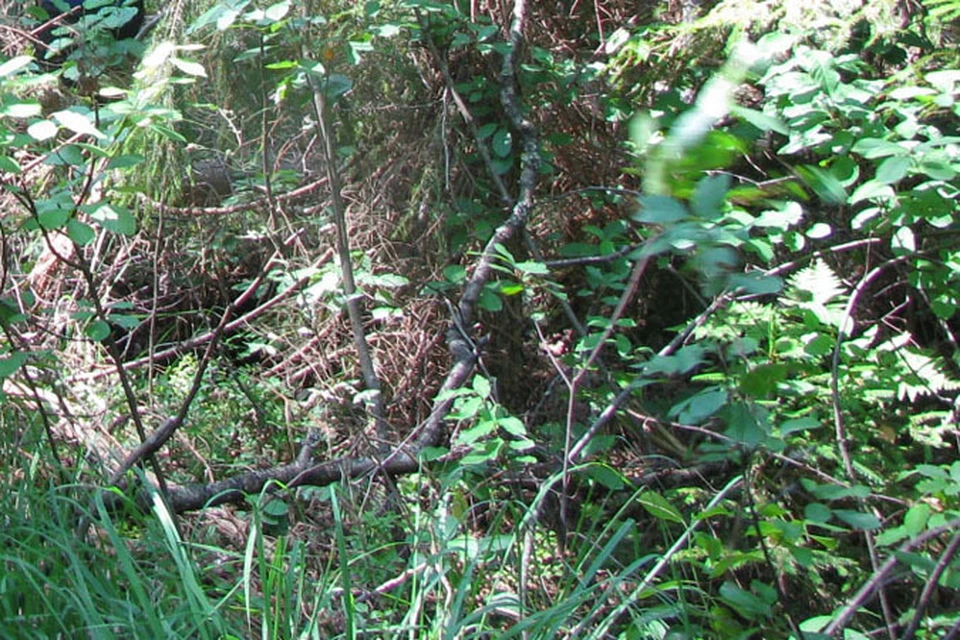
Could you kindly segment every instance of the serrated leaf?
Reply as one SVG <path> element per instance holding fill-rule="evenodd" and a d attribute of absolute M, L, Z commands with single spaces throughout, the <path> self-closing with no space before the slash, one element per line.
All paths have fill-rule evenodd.
<path fill-rule="evenodd" d="M 825 305 L 845 294 L 845 286 L 826 263 L 819 259 L 814 261 L 807 267 L 798 272 L 792 277 L 788 279 L 788 286 L 792 289 L 805 294 L 801 299 L 807 299 L 816 304 Z"/>

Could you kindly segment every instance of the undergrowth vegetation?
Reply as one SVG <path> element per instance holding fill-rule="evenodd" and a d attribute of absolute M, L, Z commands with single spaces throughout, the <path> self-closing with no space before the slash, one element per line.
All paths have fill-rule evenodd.
<path fill-rule="evenodd" d="M 960 464 L 958 456 L 960 257 L 960 68 L 956 0 L 899 1 L 498 3 L 428 0 L 325 2 L 181 0 L 150 3 L 140 46 L 98 44 L 111 63 L 94 65 L 85 20 L 71 24 L 73 51 L 59 67 L 42 61 L 41 14 L 28 4 L 3 0 L 0 68 L 0 479 L 0 636 L 126 638 L 959 638 L 960 634 Z"/>

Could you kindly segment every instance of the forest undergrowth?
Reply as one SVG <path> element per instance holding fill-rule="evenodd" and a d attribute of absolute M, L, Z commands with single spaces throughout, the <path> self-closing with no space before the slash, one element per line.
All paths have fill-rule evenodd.
<path fill-rule="evenodd" d="M 88 1 L 77 21 L 27 3 L 0 0 L 0 244 L 0 478 L 0 637 L 329 638 L 960 638 L 957 306 L 960 122 L 956 0 L 852 2 L 494 2 L 387 0 L 366 2 L 148 1 L 146 26 L 134 41 L 115 41 L 123 3 Z M 42 49 L 48 28 L 69 43 L 54 64 Z"/>

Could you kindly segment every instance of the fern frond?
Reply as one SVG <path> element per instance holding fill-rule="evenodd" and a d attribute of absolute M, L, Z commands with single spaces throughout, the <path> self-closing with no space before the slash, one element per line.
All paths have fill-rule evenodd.
<path fill-rule="evenodd" d="M 802 301 L 824 306 L 845 294 L 846 290 L 843 284 L 829 266 L 821 260 L 816 260 L 807 267 L 798 272 L 788 280 L 789 292 L 795 298 Z"/>

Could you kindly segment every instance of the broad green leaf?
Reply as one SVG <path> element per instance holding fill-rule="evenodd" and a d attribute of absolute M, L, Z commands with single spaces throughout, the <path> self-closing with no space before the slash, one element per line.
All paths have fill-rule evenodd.
<path fill-rule="evenodd" d="M 474 443 L 482 438 L 495 432 L 497 428 L 497 423 L 492 420 L 479 420 L 475 426 L 463 430 L 457 435 L 456 444 L 469 445 Z"/>
<path fill-rule="evenodd" d="M 12 174 L 19 174 L 22 170 L 19 164 L 12 157 L 0 155 L 0 172 L 4 172 Z"/>
<path fill-rule="evenodd" d="M 499 295 L 488 288 L 484 288 L 480 293 L 478 301 L 478 306 L 485 311 L 494 312 L 502 311 L 503 303 Z"/>
<path fill-rule="evenodd" d="M 891 240 L 891 247 L 895 255 L 901 255 L 915 253 L 917 248 L 916 238 L 912 229 L 908 226 L 904 226 L 897 229 Z"/>
<path fill-rule="evenodd" d="M 821 427 L 822 425 L 820 421 L 812 417 L 805 417 L 803 418 L 791 419 L 784 422 L 780 425 L 780 432 L 782 436 L 786 436 L 792 433 L 814 429 Z"/>
<path fill-rule="evenodd" d="M 141 325 L 141 318 L 137 316 L 133 315 L 114 313 L 109 314 L 109 321 L 113 324 L 119 327 L 130 330 L 135 329 Z"/>
<path fill-rule="evenodd" d="M 726 582 L 719 588 L 719 593 L 725 602 L 739 614 L 751 620 L 761 617 L 769 617 L 772 613 L 772 609 L 769 603 L 750 592 L 740 588 L 731 582 Z"/>
<path fill-rule="evenodd" d="M 643 508 L 654 517 L 658 519 L 681 524 L 685 524 L 681 513 L 662 496 L 658 493 L 654 491 L 645 491 L 637 498 Z"/>
<path fill-rule="evenodd" d="M 894 184 L 898 182 L 906 176 L 912 164 L 911 158 L 904 156 L 894 156 L 886 159 L 878 166 L 875 179 L 878 183 L 885 184 Z"/>
<path fill-rule="evenodd" d="M 881 527 L 881 523 L 875 515 L 851 510 L 834 510 L 833 513 L 841 520 L 853 528 L 863 530 L 873 530 Z"/>
<path fill-rule="evenodd" d="M 30 118 L 40 116 L 42 112 L 42 108 L 39 102 L 31 101 L 17 101 L 4 105 L 0 105 L 0 116 L 21 119 Z"/>
<path fill-rule="evenodd" d="M 28 67 L 33 60 L 32 56 L 20 55 L 22 56 L 17 56 L 3 62 L 0 66 L 0 78 L 5 78 L 11 76 Z"/>
<path fill-rule="evenodd" d="M 586 476 L 606 488 L 612 491 L 621 491 L 626 485 L 623 475 L 617 470 L 605 464 L 598 463 L 591 464 L 581 471 Z"/>
<path fill-rule="evenodd" d="M 480 375 L 475 375 L 473 382 L 473 389 L 477 396 L 481 398 L 488 398 L 492 389 L 490 382 L 484 377 Z"/>
<path fill-rule="evenodd" d="M 907 534 L 913 537 L 918 535 L 924 530 L 932 512 L 930 506 L 926 503 L 922 502 L 915 505 L 908 510 L 904 517 L 904 526 Z"/>
<path fill-rule="evenodd" d="M 731 105 L 730 112 L 755 127 L 759 130 L 765 132 L 773 131 L 782 135 L 789 135 L 790 131 L 788 127 L 779 118 L 767 114 L 763 112 L 736 105 Z"/>
<path fill-rule="evenodd" d="M 66 233 L 73 242 L 80 246 L 86 246 L 95 239 L 95 232 L 93 228 L 86 224 L 76 219 L 70 219 L 67 223 Z"/>
<path fill-rule="evenodd" d="M 856 204 L 865 200 L 878 200 L 885 201 L 893 199 L 895 194 L 891 186 L 875 180 L 868 180 L 858 187 L 851 195 L 848 204 Z"/>
<path fill-rule="evenodd" d="M 102 202 L 90 207 L 85 206 L 83 210 L 93 209 L 88 211 L 90 218 L 103 226 L 106 230 L 123 235 L 133 235 L 136 231 L 136 221 L 132 213 L 125 207 L 107 202 Z"/>
<path fill-rule="evenodd" d="M 39 223 L 44 229 L 51 230 L 59 229 L 66 224 L 70 217 L 71 213 L 70 209 L 55 208 L 39 212 L 37 218 Z"/>
<path fill-rule="evenodd" d="M 821 200 L 828 203 L 838 205 L 846 202 L 848 196 L 842 183 L 830 172 L 818 167 L 810 165 L 796 166 L 796 172 Z"/>
<path fill-rule="evenodd" d="M 91 118 L 77 112 L 68 110 L 64 110 L 51 113 L 51 118 L 67 129 L 79 134 L 92 136 L 98 139 L 105 139 L 106 137 L 95 125 Z"/>
<path fill-rule="evenodd" d="M 509 157 L 512 150 L 512 134 L 507 128 L 499 128 L 493 136 L 491 143 L 491 148 L 495 156 L 501 158 L 505 158 Z"/>
<path fill-rule="evenodd" d="M 672 197 L 656 195 L 646 195 L 639 198 L 640 210 L 632 217 L 640 223 L 664 224 L 674 223 L 689 217 L 689 213 L 684 205 Z"/>
<path fill-rule="evenodd" d="M 30 137 L 38 141 L 43 141 L 56 137 L 58 130 L 56 124 L 48 120 L 43 120 L 30 124 L 27 128 L 27 132 Z"/>
<path fill-rule="evenodd" d="M 868 159 L 900 155 L 907 156 L 910 152 L 908 148 L 887 140 L 876 138 L 864 138 L 856 142 L 850 151 L 859 154 Z"/>
<path fill-rule="evenodd" d="M 5 357 L 0 357 L 0 378 L 5 378 L 12 375 L 25 363 L 27 359 L 26 355 L 20 352 L 14 352 Z"/>
<path fill-rule="evenodd" d="M 831 519 L 833 512 L 829 507 L 821 503 L 808 503 L 804 509 L 804 516 L 806 520 L 816 524 L 825 524 Z"/>
<path fill-rule="evenodd" d="M 669 414 L 674 417 L 680 422 L 690 424 L 699 424 L 714 414 L 728 402 L 728 395 L 725 389 L 717 387 L 710 387 L 679 403 L 670 409 Z"/>
<path fill-rule="evenodd" d="M 731 179 L 728 174 L 719 174 L 705 177 L 698 182 L 690 199 L 691 207 L 694 213 L 704 219 L 711 220 L 718 218 L 721 214 L 726 195 L 730 187 Z"/>
<path fill-rule="evenodd" d="M 101 320 L 96 320 L 88 325 L 85 329 L 84 333 L 92 340 L 96 342 L 101 342 L 109 336 L 111 330 L 109 324 Z"/>
<path fill-rule="evenodd" d="M 196 77 L 207 77 L 206 71 L 201 64 L 176 57 L 172 57 L 168 60 L 174 67 L 188 75 Z"/>
<path fill-rule="evenodd" d="M 114 157 L 107 163 L 106 170 L 123 169 L 138 165 L 139 164 L 144 161 L 144 156 L 137 154 L 128 154 Z"/>

